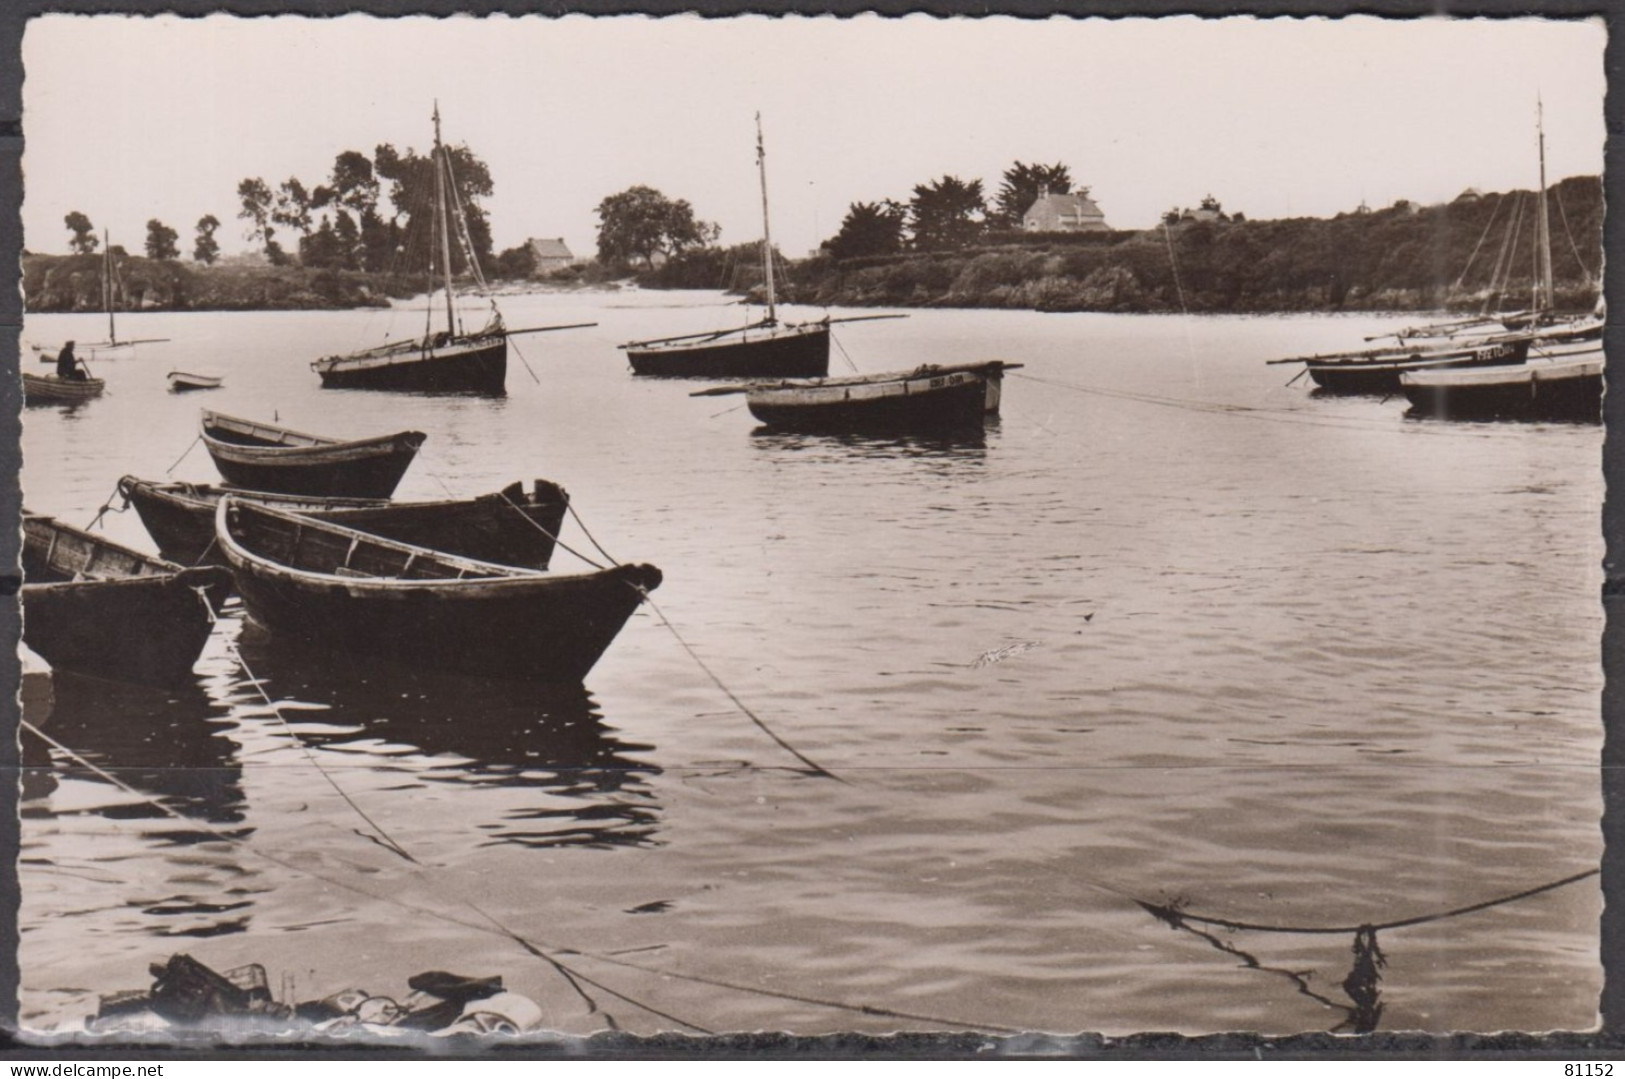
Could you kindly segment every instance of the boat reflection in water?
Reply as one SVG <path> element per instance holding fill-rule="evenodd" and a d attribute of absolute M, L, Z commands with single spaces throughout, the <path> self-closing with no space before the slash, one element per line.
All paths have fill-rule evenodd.
<path fill-rule="evenodd" d="M 825 433 L 784 430 L 762 425 L 751 431 L 751 445 L 756 448 L 778 451 L 801 451 L 830 457 L 858 455 L 873 458 L 950 458 L 958 460 L 981 461 L 988 446 L 989 436 L 999 431 L 999 419 L 990 415 L 982 427 L 933 431 L 888 433 L 832 432 Z"/>
<path fill-rule="evenodd" d="M 278 640 L 249 623 L 239 642 L 241 660 L 271 699 L 326 707 L 285 711 L 302 744 L 320 755 L 345 753 L 352 768 L 358 757 L 370 758 L 376 768 L 407 772 L 421 784 L 459 786 L 455 801 L 437 801 L 416 835 L 429 842 L 429 833 L 450 829 L 449 839 L 466 843 L 472 834 L 483 843 L 509 843 L 529 847 L 641 845 L 652 841 L 660 814 L 649 781 L 660 771 L 645 757 L 654 747 L 622 741 L 604 721 L 595 701 L 583 687 L 463 677 L 353 656 L 336 659 Z"/>
<path fill-rule="evenodd" d="M 230 840 L 250 840 L 255 829 L 246 825 L 246 808 L 234 721 L 193 682 L 177 688 L 154 688 L 59 673 L 27 673 L 24 683 L 19 812 L 24 821 L 50 822 L 50 826 L 34 828 L 23 853 L 26 864 L 49 867 L 50 874 L 112 884 L 111 902 L 139 919 L 152 936 L 202 938 L 247 931 L 255 890 L 251 865 Z M 124 879 L 130 867 L 153 857 L 160 870 L 135 881 Z M 97 887 L 73 899 L 83 909 L 105 901 Z M 128 903 L 124 887 L 133 884 L 142 900 Z M 31 726 L 72 752 L 65 752 L 31 732 Z"/>

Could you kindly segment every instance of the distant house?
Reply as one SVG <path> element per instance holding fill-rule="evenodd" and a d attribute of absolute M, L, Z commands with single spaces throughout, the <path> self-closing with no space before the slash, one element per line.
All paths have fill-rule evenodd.
<path fill-rule="evenodd" d="M 1088 196 L 1087 188 L 1078 193 L 1052 194 L 1045 188 L 1041 188 L 1039 196 L 1023 215 L 1022 226 L 1024 230 L 1035 232 L 1072 232 L 1109 230 L 1102 211 Z"/>
<path fill-rule="evenodd" d="M 1459 202 L 1475 202 L 1479 200 L 1483 197 L 1481 192 L 1477 189 L 1473 187 L 1469 187 L 1461 192 L 1454 201 Z"/>
<path fill-rule="evenodd" d="M 531 238 L 527 242 L 535 261 L 535 276 L 543 276 L 557 270 L 571 266 L 577 261 L 562 238 Z"/>

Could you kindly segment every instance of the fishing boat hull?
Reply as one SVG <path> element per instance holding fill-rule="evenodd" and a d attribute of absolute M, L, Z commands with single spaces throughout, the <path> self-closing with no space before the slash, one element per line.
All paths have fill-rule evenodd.
<path fill-rule="evenodd" d="M 1014 365 L 993 361 L 986 363 L 946 367 L 927 365 L 909 372 L 746 387 L 746 400 L 751 413 L 765 425 L 781 429 L 813 431 L 896 431 L 981 429 L 987 415 L 996 414 L 1001 404 L 1003 371 Z"/>
<path fill-rule="evenodd" d="M 446 343 L 428 347 L 416 342 L 349 355 L 319 359 L 312 364 L 325 388 L 504 395 L 507 360 L 507 341 L 504 335 L 454 339 Z"/>
<path fill-rule="evenodd" d="M 201 437 L 222 477 L 230 484 L 252 490 L 291 494 L 337 497 L 389 498 L 426 438 L 422 432 L 410 431 L 353 441 L 338 441 L 205 411 Z"/>
<path fill-rule="evenodd" d="M 519 482 L 495 493 L 464 500 L 394 503 L 371 499 L 320 498 L 247 491 L 184 483 L 156 483 L 125 475 L 117 487 L 127 504 L 133 506 L 164 558 L 185 565 L 226 563 L 215 541 L 215 510 L 222 496 L 229 495 L 326 520 L 378 536 L 483 561 L 536 569 L 547 569 L 570 498 L 561 486 L 538 478 L 528 493 Z"/>
<path fill-rule="evenodd" d="M 1391 395 L 1401 392 L 1401 375 L 1411 372 L 1448 368 L 1520 364 L 1527 358 L 1531 341 L 1522 341 L 1488 344 L 1477 348 L 1429 352 L 1421 351 L 1378 357 L 1359 355 L 1306 361 L 1306 368 L 1310 377 L 1319 389 L 1330 394 L 1369 395 Z"/>
<path fill-rule="evenodd" d="M 170 686 L 187 679 L 213 627 L 214 611 L 230 592 L 230 574 L 220 567 L 186 568 L 157 560 L 49 518 L 27 517 L 24 522 L 22 607 L 24 643 L 56 670 L 120 681 Z"/>
<path fill-rule="evenodd" d="M 482 677 L 580 684 L 645 596 L 661 582 L 660 570 L 648 565 L 624 565 L 593 573 L 562 575 L 456 560 L 427 549 L 386 541 L 310 518 L 285 514 L 227 497 L 215 512 L 219 544 L 234 574 L 249 617 L 287 643 L 319 650 L 352 652 L 414 667 Z"/>
<path fill-rule="evenodd" d="M 166 376 L 172 392 L 186 392 L 219 388 L 224 380 L 220 377 L 177 371 L 172 371 Z"/>
<path fill-rule="evenodd" d="M 1553 360 L 1534 360 L 1522 365 L 1413 373 L 1404 377 L 1402 388 L 1411 405 L 1410 414 L 1417 417 L 1470 420 L 1518 419 L 1600 424 L 1605 361 L 1600 347 L 1587 353 Z"/>
<path fill-rule="evenodd" d="M 54 375 L 43 375 L 24 372 L 21 376 L 25 404 L 52 404 L 75 403 L 89 400 L 101 395 L 105 388 L 105 382 L 100 379 L 89 378 L 81 380 L 64 379 Z"/>
<path fill-rule="evenodd" d="M 830 333 L 828 326 L 821 323 L 801 326 L 780 326 L 764 329 L 754 335 L 747 329 L 721 339 L 644 346 L 626 345 L 627 358 L 635 375 L 674 378 L 817 378 L 828 374 Z"/>

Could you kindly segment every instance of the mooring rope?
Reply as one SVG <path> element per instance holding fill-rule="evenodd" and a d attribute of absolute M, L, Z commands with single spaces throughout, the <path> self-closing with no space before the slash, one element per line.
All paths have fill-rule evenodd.
<path fill-rule="evenodd" d="M 596 569 L 601 570 L 607 568 L 565 544 L 559 536 L 549 531 L 527 513 L 504 492 L 500 492 L 500 497 L 510 506 L 527 522 L 539 532 L 550 540 L 558 547 Z"/>
<path fill-rule="evenodd" d="M 195 446 L 201 441 L 202 435 L 199 433 L 175 462 L 165 470 L 165 474 L 169 475 L 173 473 L 174 469 L 178 467 Z"/>
<path fill-rule="evenodd" d="M 830 335 L 830 340 L 835 343 L 837 348 L 854 374 L 861 374 L 860 370 L 847 352 L 837 336 L 831 330 Z"/>
<path fill-rule="evenodd" d="M 597 551 L 612 565 L 619 566 L 620 562 L 606 551 L 603 546 L 599 543 L 585 524 L 572 502 L 567 504 L 567 509 L 571 516 L 577 523 Z"/>

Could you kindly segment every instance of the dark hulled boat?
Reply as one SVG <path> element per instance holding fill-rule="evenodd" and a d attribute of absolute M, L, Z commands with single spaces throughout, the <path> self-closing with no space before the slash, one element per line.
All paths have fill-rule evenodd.
<path fill-rule="evenodd" d="M 744 392 L 750 412 L 765 425 L 788 430 L 815 431 L 869 431 L 876 432 L 981 429 L 986 417 L 999 412 L 1004 371 L 1023 365 L 998 360 L 955 365 L 923 365 L 911 371 L 846 377 L 753 384 L 699 391 L 694 397 Z"/>
<path fill-rule="evenodd" d="M 800 324 L 780 324 L 773 316 L 739 329 L 691 336 L 632 343 L 623 346 L 635 375 L 686 378 L 797 378 L 822 376 L 828 372 L 830 336 L 829 320 Z"/>
<path fill-rule="evenodd" d="M 646 594 L 661 583 L 661 571 L 649 565 L 622 565 L 596 572 L 564 575 L 460 558 L 227 496 L 216 509 L 217 541 L 231 568 L 250 617 L 286 642 L 375 656 L 411 666 L 486 677 L 552 682 L 582 682 Z"/>
<path fill-rule="evenodd" d="M 125 475 L 118 483 L 119 494 L 134 508 L 164 557 L 182 564 L 226 563 L 216 544 L 215 509 L 225 494 L 304 514 L 386 538 L 468 558 L 533 569 L 547 569 L 570 498 L 561 486 L 538 478 L 528 491 L 517 481 L 501 491 L 470 499 L 395 503 L 380 499 L 326 498 L 247 491 L 207 484 L 151 482 Z"/>
<path fill-rule="evenodd" d="M 1509 335 L 1472 343 L 1458 342 L 1428 347 L 1402 347 L 1306 358 L 1302 361 L 1311 379 L 1324 393 L 1387 395 L 1399 392 L 1401 375 L 1407 372 L 1433 369 L 1521 363 L 1528 353 L 1532 337 L 1527 335 Z"/>
<path fill-rule="evenodd" d="M 230 592 L 230 573 L 219 567 L 186 568 L 138 552 L 45 516 L 24 514 L 22 547 L 24 643 L 56 669 L 115 680 L 164 685 L 182 681 L 191 671 L 212 628 L 214 611 Z"/>
<path fill-rule="evenodd" d="M 777 320 L 773 247 L 770 236 L 764 149 L 759 114 L 757 118 L 757 152 L 763 216 L 763 235 L 761 245 L 767 312 L 765 319 L 734 329 L 635 342 L 622 345 L 634 374 L 661 377 L 694 378 L 787 378 L 820 377 L 828 373 L 830 332 L 828 319 L 805 324 L 782 324 Z"/>
<path fill-rule="evenodd" d="M 222 477 L 233 485 L 254 490 L 303 495 L 384 498 L 391 495 L 427 436 L 413 430 L 361 440 L 343 441 L 204 410 L 201 421 L 201 437 Z"/>
<path fill-rule="evenodd" d="M 1401 385 L 1413 416 L 1443 419 L 1482 420 L 1516 419 L 1582 423 L 1601 423 L 1605 358 L 1600 344 L 1594 344 L 1531 360 L 1524 364 L 1418 372 L 1405 375 Z"/>

